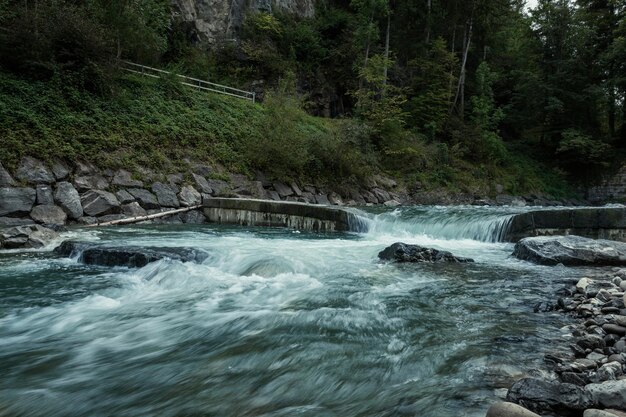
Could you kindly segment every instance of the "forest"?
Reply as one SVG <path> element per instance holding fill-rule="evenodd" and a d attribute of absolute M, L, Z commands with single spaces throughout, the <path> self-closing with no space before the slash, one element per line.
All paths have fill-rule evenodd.
<path fill-rule="evenodd" d="M 250 90 L 258 86 L 265 110 L 254 133 L 236 132 L 224 136 L 255 136 L 257 140 L 220 146 L 215 136 L 207 156 L 229 166 L 239 158 L 238 170 L 263 169 L 279 177 L 303 177 L 315 172 L 332 177 L 360 177 L 373 167 L 390 172 L 408 182 L 454 187 L 473 178 L 503 182 L 512 191 L 546 187 L 563 179 L 574 184 L 588 184 L 621 163 L 626 147 L 626 0 L 539 0 L 532 10 L 521 0 L 318 0 L 313 18 L 297 17 L 277 10 L 248 13 L 235 41 L 205 43 L 172 15 L 168 0 L 1 0 L 0 9 L 0 68 L 3 80 L 0 89 L 0 136 L 13 147 L 1 156 L 9 165 L 23 154 L 42 148 L 49 153 L 86 110 L 123 113 L 124 91 L 144 88 L 120 75 L 118 63 L 126 59 Z M 47 105 L 31 106 L 41 96 L 65 102 L 66 119 L 54 123 Z M 161 97 L 201 105 L 170 84 Z M 57 152 L 84 152 L 89 145 L 64 143 Z M 112 135 L 124 135 L 117 127 L 99 131 L 107 144 Z M 202 138 L 201 131 L 190 141 L 183 131 L 174 135 L 182 145 Z M 100 116 L 99 122 L 115 125 L 115 117 Z M 25 133 L 39 148 L 22 144 Z M 157 106 L 144 106 L 147 113 Z"/>

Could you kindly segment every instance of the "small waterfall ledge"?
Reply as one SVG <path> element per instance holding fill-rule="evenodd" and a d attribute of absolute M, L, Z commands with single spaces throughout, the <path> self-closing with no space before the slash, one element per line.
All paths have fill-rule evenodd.
<path fill-rule="evenodd" d="M 525 237 L 536 236 L 567 235 L 575 235 L 597 239 L 606 239 L 626 242 L 626 207 L 601 207 L 596 208 L 552 209 L 531 211 L 513 216 L 510 220 L 503 235 L 505 241 L 515 242 Z"/>
<path fill-rule="evenodd" d="M 285 227 L 298 230 L 322 232 L 343 231 L 363 232 L 367 230 L 367 222 L 357 213 L 342 208 L 293 202 L 251 199 L 215 198 L 209 198 L 203 200 L 203 211 L 209 222 L 224 224 L 235 224 L 249 226 Z"/>

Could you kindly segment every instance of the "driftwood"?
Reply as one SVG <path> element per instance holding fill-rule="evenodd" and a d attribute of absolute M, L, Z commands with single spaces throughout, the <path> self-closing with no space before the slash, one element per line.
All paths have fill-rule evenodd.
<path fill-rule="evenodd" d="M 177 209 L 156 213 L 144 216 L 140 216 L 129 218 L 127 218 L 88 225 L 87 227 L 109 226 L 116 225 L 120 225 L 131 224 L 144 221 L 165 217 L 176 214 L 190 211 L 198 209 L 202 207 L 202 205 L 198 205 Z"/>

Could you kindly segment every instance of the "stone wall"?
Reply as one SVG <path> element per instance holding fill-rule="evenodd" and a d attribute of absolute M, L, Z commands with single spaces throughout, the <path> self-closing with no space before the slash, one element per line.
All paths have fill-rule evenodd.
<path fill-rule="evenodd" d="M 600 186 L 593 187 L 588 190 L 588 199 L 593 202 L 626 202 L 626 165 L 620 169 L 616 175 L 606 180 Z"/>

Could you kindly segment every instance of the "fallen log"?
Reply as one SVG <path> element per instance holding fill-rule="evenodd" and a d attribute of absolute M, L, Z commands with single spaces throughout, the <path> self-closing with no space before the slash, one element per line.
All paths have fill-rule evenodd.
<path fill-rule="evenodd" d="M 88 227 L 109 226 L 131 224 L 154 219 L 170 216 L 175 214 L 182 213 L 202 208 L 202 205 L 198 205 L 177 209 L 172 210 L 148 215 L 109 221 L 100 223 L 95 223 L 86 226 Z"/>

